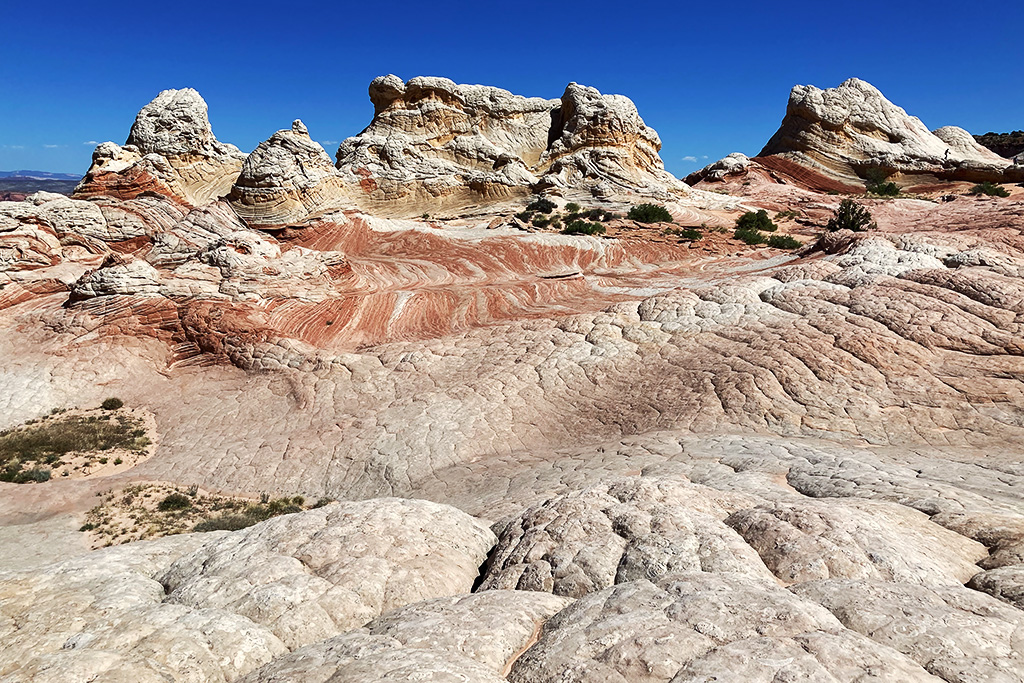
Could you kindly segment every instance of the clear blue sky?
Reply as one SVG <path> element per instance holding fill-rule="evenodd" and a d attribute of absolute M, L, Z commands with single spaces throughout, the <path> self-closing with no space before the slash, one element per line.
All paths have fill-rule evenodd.
<path fill-rule="evenodd" d="M 1018 0 L 968 3 L 945 0 L 733 2 L 529 2 L 347 2 L 225 3 L 182 0 L 173 3 L 60 1 L 22 4 L 7 14 L 0 50 L 0 170 L 26 169 L 81 173 L 87 169 L 94 141 L 124 142 L 136 112 L 162 89 L 194 87 L 207 99 L 216 136 L 247 151 L 299 116 L 333 157 L 337 141 L 359 132 L 373 116 L 365 87 L 379 74 L 447 76 L 457 82 L 496 85 L 523 95 L 557 97 L 571 80 L 630 97 L 664 142 L 662 156 L 669 171 L 681 176 L 732 151 L 756 153 L 777 127 L 794 83 L 831 87 L 854 75 L 869 81 L 931 128 L 953 124 L 975 132 L 1024 130 L 1024 4 Z"/>

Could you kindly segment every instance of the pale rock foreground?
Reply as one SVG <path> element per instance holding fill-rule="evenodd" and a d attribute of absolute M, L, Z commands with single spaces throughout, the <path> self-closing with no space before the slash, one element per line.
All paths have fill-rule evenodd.
<path fill-rule="evenodd" d="M 454 508 L 424 501 L 383 500 L 338 504 L 270 520 L 240 532 L 177 536 L 100 551 L 29 573 L 0 574 L 0 681 L 133 680 L 232 681 L 292 649 L 353 629 L 387 610 L 432 597 L 468 592 L 494 539 L 485 526 Z"/>

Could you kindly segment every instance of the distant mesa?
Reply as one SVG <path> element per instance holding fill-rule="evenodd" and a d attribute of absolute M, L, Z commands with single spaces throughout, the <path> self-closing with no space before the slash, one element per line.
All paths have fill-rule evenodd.
<path fill-rule="evenodd" d="M 791 92 L 786 114 L 778 130 L 753 161 L 771 171 L 789 177 L 816 190 L 863 191 L 865 179 L 873 172 L 881 172 L 902 186 L 954 180 L 999 182 L 1024 179 L 1019 166 L 981 145 L 964 129 L 949 125 L 930 132 L 921 120 L 887 100 L 876 87 L 853 77 L 835 88 L 823 90 L 812 86 L 795 86 Z M 719 179 L 725 174 L 746 170 L 722 160 L 688 176 L 687 183 Z"/>

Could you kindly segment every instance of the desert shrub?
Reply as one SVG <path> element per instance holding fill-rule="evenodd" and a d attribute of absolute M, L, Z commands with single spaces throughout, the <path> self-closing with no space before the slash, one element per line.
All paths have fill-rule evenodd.
<path fill-rule="evenodd" d="M 872 220 L 870 212 L 864 207 L 849 199 L 844 199 L 826 225 L 827 231 L 834 231 L 846 229 L 854 231 L 862 231 L 872 229 L 878 226 Z"/>
<path fill-rule="evenodd" d="M 668 222 L 672 222 L 672 216 L 664 206 L 647 203 L 644 203 L 633 206 L 627 214 L 628 219 L 644 223 Z"/>
<path fill-rule="evenodd" d="M 693 228 L 666 228 L 663 232 L 664 234 L 678 237 L 685 240 L 694 241 L 699 240 L 703 238 L 703 234 L 699 229 Z"/>
<path fill-rule="evenodd" d="M 1005 188 L 1000 185 L 986 181 L 972 187 L 968 192 L 970 195 L 981 195 L 1003 197 L 1009 197 L 1010 193 Z"/>
<path fill-rule="evenodd" d="M 562 234 L 573 235 L 592 235 L 605 234 L 606 228 L 598 223 L 593 223 L 580 220 L 576 220 L 568 223 L 562 230 Z"/>
<path fill-rule="evenodd" d="M 583 213 L 587 218 L 592 221 L 598 221 L 602 219 L 602 216 L 606 213 L 600 209 L 591 209 Z"/>
<path fill-rule="evenodd" d="M 531 220 L 533 226 L 541 228 L 547 227 L 551 222 L 552 219 L 548 217 L 538 216 Z"/>
<path fill-rule="evenodd" d="M 866 179 L 865 186 L 867 192 L 873 194 L 880 196 L 897 196 L 900 192 L 899 186 L 892 182 L 887 182 L 888 174 L 883 170 L 879 168 L 870 168 L 865 174 Z"/>
<path fill-rule="evenodd" d="M 528 211 L 522 211 L 522 212 L 515 214 L 515 218 L 525 223 L 529 223 L 533 217 L 534 212 Z"/>
<path fill-rule="evenodd" d="M 257 504 L 250 504 L 242 512 L 226 512 L 199 522 L 193 529 L 197 532 L 224 530 L 233 531 L 248 527 L 276 516 L 295 513 L 303 510 L 300 500 L 304 501 L 301 496 L 273 500 L 269 500 L 269 496 L 261 496 L 261 502 Z"/>
<path fill-rule="evenodd" d="M 613 219 L 620 218 L 617 214 L 610 212 L 604 211 L 602 215 L 602 222 L 608 222 Z"/>
<path fill-rule="evenodd" d="M 768 240 L 767 236 L 761 231 L 753 229 L 749 229 L 737 228 L 734 233 L 734 238 L 738 239 L 750 245 L 765 244 Z"/>
<path fill-rule="evenodd" d="M 796 219 L 801 214 L 795 210 L 788 210 L 786 211 L 781 211 L 776 213 L 774 220 Z"/>
<path fill-rule="evenodd" d="M 226 531 L 236 531 L 253 525 L 261 521 L 243 513 L 222 513 L 198 523 L 194 528 L 194 532 L 205 532 L 225 530 Z"/>
<path fill-rule="evenodd" d="M 768 246 L 773 248 L 791 250 L 803 246 L 801 242 L 788 235 L 771 235 L 768 240 Z"/>
<path fill-rule="evenodd" d="M 111 397 L 104 400 L 101 404 L 101 408 L 108 411 L 115 410 L 122 408 L 124 404 L 122 400 L 115 397 Z"/>
<path fill-rule="evenodd" d="M 88 452 L 109 450 L 116 448 L 138 451 L 150 444 L 139 421 L 125 415 L 98 418 L 94 416 L 76 416 L 56 418 L 0 433 L 0 465 L 4 465 L 0 478 L 10 465 L 17 463 L 17 468 L 22 469 L 22 463 L 34 462 L 40 465 L 57 466 L 63 456 L 71 452 Z"/>
<path fill-rule="evenodd" d="M 775 232 L 778 226 L 771 220 L 765 210 L 760 210 L 756 212 L 747 212 L 740 216 L 736 221 L 736 227 L 737 231 L 758 231 Z"/>
<path fill-rule="evenodd" d="M 580 205 L 574 202 L 569 202 L 564 207 L 565 211 L 571 214 L 581 212 L 582 208 Z"/>
<path fill-rule="evenodd" d="M 189 496 L 176 492 L 168 495 L 157 505 L 157 509 L 162 512 L 178 511 L 187 509 L 192 506 L 192 502 Z"/>
<path fill-rule="evenodd" d="M 555 203 L 544 197 L 537 197 L 527 205 L 526 210 L 544 214 L 550 214 L 556 207 Z"/>

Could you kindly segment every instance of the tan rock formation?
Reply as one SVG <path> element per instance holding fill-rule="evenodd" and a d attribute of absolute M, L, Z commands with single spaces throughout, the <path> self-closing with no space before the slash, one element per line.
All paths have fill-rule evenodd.
<path fill-rule="evenodd" d="M 241 168 L 244 156 L 236 147 L 218 141 L 213 134 L 207 114 L 207 105 L 197 91 L 188 88 L 180 90 L 165 90 L 139 112 L 124 146 L 109 142 L 102 143 L 95 150 L 91 167 L 75 191 L 75 198 L 107 196 L 119 199 L 131 199 L 146 193 L 154 193 L 172 198 L 192 206 L 199 206 L 228 193 Z"/>
<path fill-rule="evenodd" d="M 1010 162 L 978 144 L 969 133 L 957 127 L 945 127 L 932 132 L 920 121 L 886 99 L 875 87 L 854 77 L 831 89 L 823 90 L 810 86 L 795 86 L 791 92 L 786 114 L 779 129 L 760 152 L 759 157 L 779 156 L 854 187 L 861 186 L 868 170 L 876 168 L 890 174 L 927 175 L 942 179 L 981 180 L 1002 180 Z"/>
<path fill-rule="evenodd" d="M 341 176 L 322 147 L 311 139 L 305 125 L 297 119 L 289 130 L 281 130 L 260 145 L 247 157 L 227 199 L 240 217 L 251 227 L 262 228 L 298 224 L 320 211 L 340 205 L 342 201 L 342 183 Z"/>
<path fill-rule="evenodd" d="M 408 208 L 485 200 L 526 194 L 544 188 L 575 189 L 604 196 L 629 189 L 664 196 L 671 190 L 685 195 L 685 187 L 665 171 L 658 155 L 661 145 L 658 135 L 644 124 L 631 100 L 619 95 L 602 95 L 598 90 L 570 83 L 560 101 L 521 97 L 497 88 L 474 85 L 458 85 L 445 78 L 418 77 L 405 83 L 393 74 L 375 79 L 369 88 L 376 115 L 365 131 L 340 143 L 336 164 L 349 185 L 362 189 L 354 196 L 362 206 L 383 209 L 388 201 L 402 199 Z"/>

